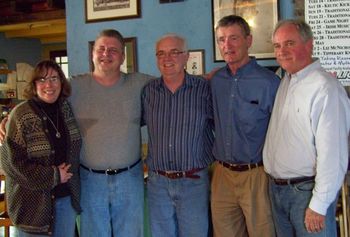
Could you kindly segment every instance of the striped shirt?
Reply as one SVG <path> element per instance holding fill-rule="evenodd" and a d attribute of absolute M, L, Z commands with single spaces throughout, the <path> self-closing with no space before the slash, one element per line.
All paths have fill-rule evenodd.
<path fill-rule="evenodd" d="M 211 113 L 211 95 L 209 83 L 200 77 L 186 74 L 184 84 L 174 93 L 167 89 L 162 79 L 155 80 L 146 85 L 142 94 L 142 110 L 143 122 L 147 125 L 149 138 L 148 143 L 148 153 L 146 161 L 150 170 L 177 171 L 182 171 L 206 167 L 213 161 L 212 151 L 213 139 L 213 121 Z"/>

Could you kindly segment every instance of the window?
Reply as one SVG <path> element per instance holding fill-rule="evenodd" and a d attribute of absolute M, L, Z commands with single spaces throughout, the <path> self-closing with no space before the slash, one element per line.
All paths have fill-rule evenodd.
<path fill-rule="evenodd" d="M 68 78 L 69 73 L 68 66 L 68 62 L 67 51 L 65 50 L 60 50 L 58 51 L 51 51 L 50 54 L 50 59 L 58 63 L 62 69 L 66 77 Z"/>

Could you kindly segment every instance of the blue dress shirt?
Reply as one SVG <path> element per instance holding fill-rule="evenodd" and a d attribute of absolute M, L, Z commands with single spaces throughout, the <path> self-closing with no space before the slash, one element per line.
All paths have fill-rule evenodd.
<path fill-rule="evenodd" d="M 232 74 L 228 66 L 221 68 L 212 78 L 211 83 L 215 124 L 215 132 L 214 155 L 217 160 L 223 161 L 235 164 L 240 164 L 257 163 L 262 161 L 262 151 L 275 96 L 280 80 L 274 73 L 265 68 L 259 66 L 254 58 L 250 58 L 250 62 L 238 69 L 235 75 Z"/>
<path fill-rule="evenodd" d="M 142 106 L 143 122 L 147 125 L 148 133 L 148 153 L 146 161 L 150 170 L 177 171 L 184 171 L 193 169 L 206 167 L 213 161 L 212 148 L 214 135 L 213 134 L 214 125 L 213 124 L 211 102 L 211 95 L 209 83 L 202 78 L 197 76 L 190 75 L 186 73 L 184 83 L 179 89 L 174 93 L 167 89 L 162 78 L 152 81 L 145 86 L 142 95 Z"/>

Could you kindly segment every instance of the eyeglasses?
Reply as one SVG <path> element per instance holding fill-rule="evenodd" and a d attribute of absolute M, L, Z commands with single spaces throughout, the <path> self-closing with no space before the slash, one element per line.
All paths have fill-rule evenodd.
<path fill-rule="evenodd" d="M 172 58 L 176 58 L 181 54 L 185 53 L 186 51 L 171 50 L 170 52 L 160 51 L 159 50 L 156 54 L 157 58 L 162 59 L 168 56 Z"/>
<path fill-rule="evenodd" d="M 121 52 L 121 50 L 115 47 L 109 47 L 111 48 L 105 47 L 100 47 L 95 49 L 98 54 L 102 54 L 106 52 L 108 54 L 115 55 Z"/>
<path fill-rule="evenodd" d="M 61 81 L 59 77 L 55 76 L 51 76 L 53 77 L 45 77 L 47 78 L 43 77 L 39 78 L 35 81 L 38 82 L 40 84 L 44 84 L 48 81 L 49 81 L 54 84 L 58 84 Z"/>

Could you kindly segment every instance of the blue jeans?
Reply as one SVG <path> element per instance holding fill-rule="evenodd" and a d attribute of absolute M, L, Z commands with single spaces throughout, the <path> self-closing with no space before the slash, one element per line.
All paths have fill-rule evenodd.
<path fill-rule="evenodd" d="M 304 221 L 305 217 L 305 211 L 308 206 L 312 196 L 312 191 L 314 187 L 314 181 L 307 181 L 292 185 L 276 185 L 272 180 L 270 183 L 270 199 L 271 197 L 273 215 L 277 234 L 278 237 L 295 237 L 293 236 L 302 237 L 333 237 L 337 236 L 335 216 L 337 198 L 330 206 L 327 211 L 325 223 L 325 227 L 321 232 L 315 233 L 308 233 L 305 227 Z"/>
<path fill-rule="evenodd" d="M 185 178 L 173 179 L 168 178 L 150 171 L 147 184 L 148 200 L 150 220 L 151 230 L 152 237 L 208 237 L 208 222 L 209 200 L 209 189 L 208 168 L 196 173 L 201 177 L 198 179 Z"/>
<path fill-rule="evenodd" d="M 143 232 L 144 188 L 142 162 L 140 162 L 130 170 L 114 175 L 109 175 L 94 173 L 81 168 L 80 170 L 81 184 L 81 200 L 82 212 L 80 217 L 81 229 L 80 228 L 81 237 L 108 237 L 112 236 L 123 237 L 143 237 Z"/>
<path fill-rule="evenodd" d="M 75 235 L 75 222 L 77 214 L 75 210 L 73 208 L 71 204 L 71 199 L 69 195 L 68 197 L 60 198 L 56 199 L 55 208 L 55 220 L 53 234 L 51 237 L 74 237 Z M 33 234 L 25 232 L 22 231 L 18 229 L 18 237 L 43 237 L 48 236 L 50 235 L 45 235 Z"/>

